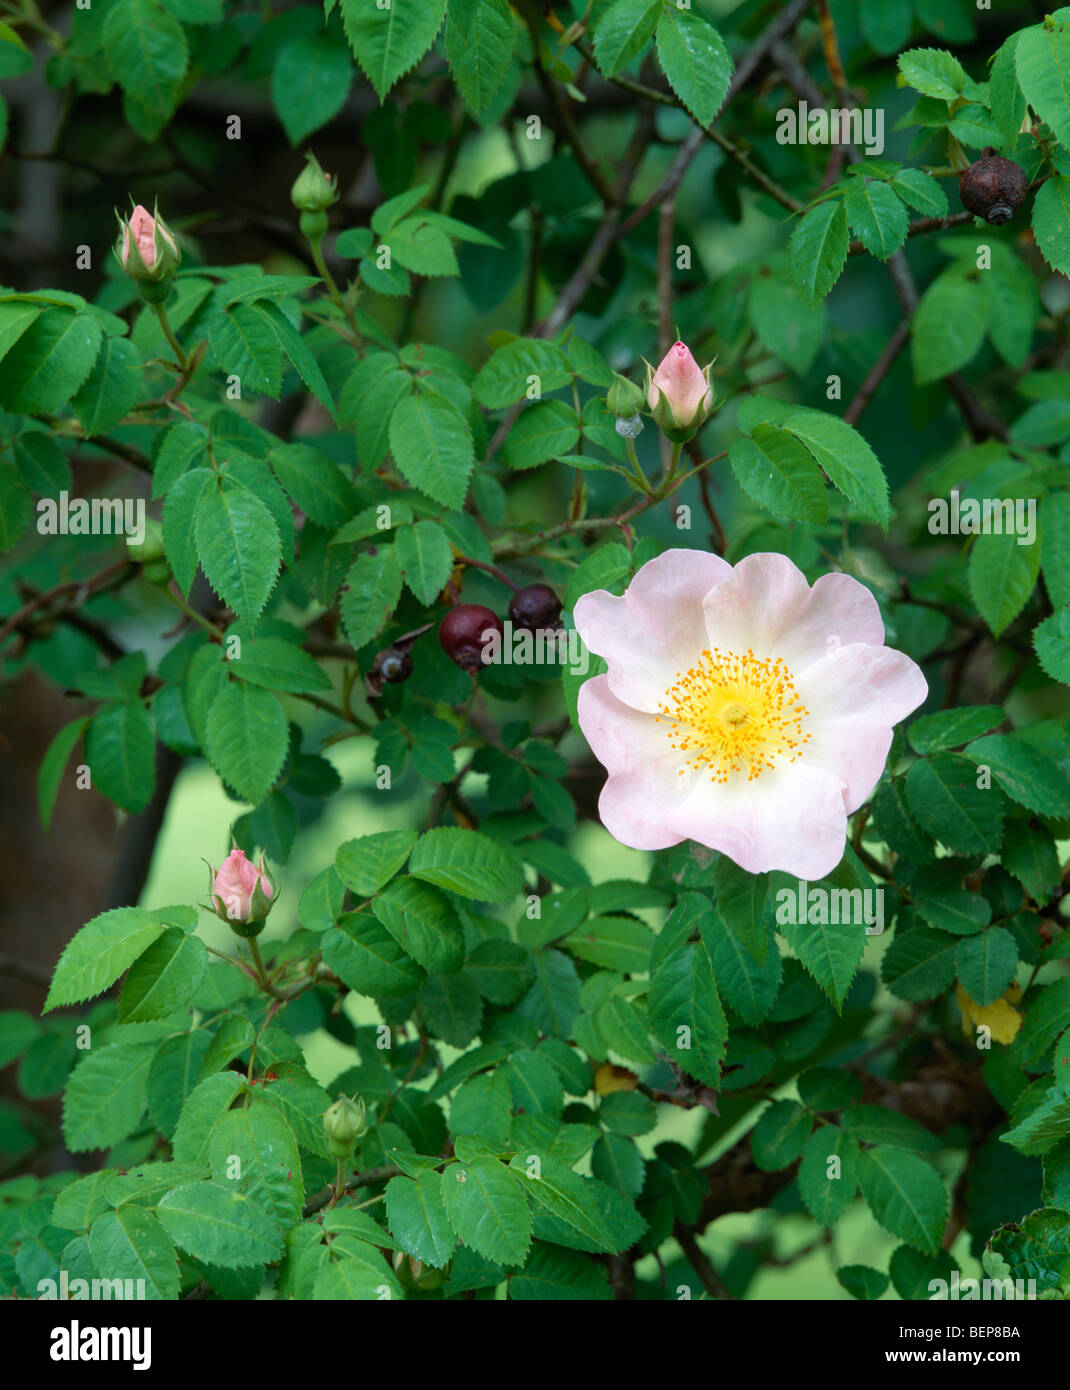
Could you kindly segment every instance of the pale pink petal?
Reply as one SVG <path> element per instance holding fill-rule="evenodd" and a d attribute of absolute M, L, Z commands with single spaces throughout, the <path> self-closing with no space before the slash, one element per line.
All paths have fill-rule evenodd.
<path fill-rule="evenodd" d="M 663 831 L 691 839 L 725 854 L 751 874 L 779 869 L 809 881 L 825 877 L 842 860 L 846 839 L 846 812 L 841 779 L 802 760 L 782 764 L 750 781 L 735 779 L 727 784 L 692 782 L 690 794 L 667 815 Z"/>
<path fill-rule="evenodd" d="M 155 219 L 142 205 L 137 205 L 130 217 L 130 228 L 140 256 L 146 267 L 151 269 L 156 260 L 155 233 Z"/>
<path fill-rule="evenodd" d="M 588 649 L 607 659 L 608 681 L 617 697 L 637 709 L 654 713 L 659 709 L 678 668 L 672 657 L 646 628 L 638 625 L 624 598 L 599 590 L 583 595 L 576 603 L 572 614 L 575 625 Z"/>
<path fill-rule="evenodd" d="M 710 643 L 724 650 L 740 651 L 750 647 L 760 657 L 781 657 L 794 677 L 839 646 L 851 643 L 883 644 L 884 630 L 877 602 L 866 586 L 844 574 L 823 575 L 811 589 L 801 571 L 785 556 L 774 553 L 748 555 L 734 567 L 732 577 L 706 598 L 705 609 Z"/>
<path fill-rule="evenodd" d="M 834 775 L 845 784 L 845 809 L 850 814 L 865 802 L 878 782 L 886 762 L 893 735 L 892 726 L 878 727 L 863 717 L 855 719 L 836 719 L 824 721 L 810 721 L 807 728 L 812 737 L 803 750 L 806 763 Z"/>
<path fill-rule="evenodd" d="M 779 646 L 797 614 L 803 609 L 810 592 L 805 576 L 789 558 L 777 552 L 748 555 L 733 568 L 732 573 L 707 595 L 704 604 L 709 646 L 742 654 L 750 649 L 760 658 L 779 656 Z"/>
<path fill-rule="evenodd" d="M 244 891 L 251 894 L 255 888 L 259 873 L 255 864 L 243 855 L 236 865 L 239 882 Z"/>
<path fill-rule="evenodd" d="M 891 742 L 893 726 L 923 703 L 928 693 L 927 683 L 917 665 L 902 653 L 887 647 L 855 644 L 837 649 L 809 668 L 795 681 L 798 692 L 811 713 L 804 723 L 810 738 L 803 751 L 807 762 L 838 775 L 846 785 L 847 812 L 852 812 L 867 799 L 881 776 Z"/>
<path fill-rule="evenodd" d="M 919 667 L 902 652 L 882 646 L 852 644 L 836 648 L 802 672 L 796 673 L 795 685 L 800 697 L 812 713 L 805 727 L 809 729 L 822 722 L 861 719 L 873 727 L 890 727 L 903 719 L 924 701 L 928 693 L 927 683 Z"/>
<path fill-rule="evenodd" d="M 732 573 L 732 566 L 709 551 L 673 548 L 643 565 L 621 599 L 599 590 L 578 599 L 572 617 L 586 645 L 608 661 L 611 687 L 618 697 L 637 708 L 656 713 L 664 701 L 665 693 L 679 672 L 689 669 L 706 643 L 702 602 L 708 592 Z"/>
<path fill-rule="evenodd" d="M 643 762 L 655 760 L 671 755 L 674 751 L 669 739 L 669 723 L 657 722 L 652 714 L 639 711 L 623 702 L 613 693 L 608 676 L 603 674 L 591 678 L 580 688 L 577 705 L 577 717 L 582 731 L 595 756 L 610 774 L 625 771 Z M 682 765 L 685 755 L 678 755 L 677 766 Z"/>
<path fill-rule="evenodd" d="M 674 832 L 670 827 L 669 817 L 679 798 L 678 780 L 679 760 L 670 756 L 642 764 L 611 776 L 606 781 L 599 798 L 599 815 L 605 828 L 622 844 L 639 850 L 658 850 L 680 843 L 686 834 Z"/>
<path fill-rule="evenodd" d="M 816 581 L 803 604 L 793 617 L 789 628 L 781 634 L 776 654 L 782 657 L 793 674 L 797 675 L 838 647 L 859 643 L 878 646 L 884 643 L 885 631 L 877 601 L 867 587 L 850 576 L 840 573 L 823 575 Z"/>

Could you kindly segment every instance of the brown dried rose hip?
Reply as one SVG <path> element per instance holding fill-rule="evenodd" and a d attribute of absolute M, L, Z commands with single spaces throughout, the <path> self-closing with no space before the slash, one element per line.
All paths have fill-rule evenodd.
<path fill-rule="evenodd" d="M 986 152 L 961 175 L 959 189 L 961 201 L 966 210 L 994 225 L 1001 225 L 1011 219 L 1024 202 L 1028 189 L 1028 180 L 1023 170 L 1014 161 Z"/>
<path fill-rule="evenodd" d="M 411 675 L 413 668 L 412 658 L 408 653 L 391 649 L 384 654 L 378 664 L 378 670 L 384 680 L 390 683 L 401 683 Z"/>

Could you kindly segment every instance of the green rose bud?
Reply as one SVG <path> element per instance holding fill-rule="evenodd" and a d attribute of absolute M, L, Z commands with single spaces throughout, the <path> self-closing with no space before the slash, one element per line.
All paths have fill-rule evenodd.
<path fill-rule="evenodd" d="M 407 1292 L 431 1292 L 441 1287 L 445 1280 L 446 1268 L 428 1267 L 421 1261 L 398 1250 L 394 1258 L 394 1269 L 400 1283 Z"/>
<path fill-rule="evenodd" d="M 342 1096 L 326 1110 L 323 1119 L 324 1131 L 328 1141 L 329 1154 L 336 1158 L 345 1158 L 353 1153 L 357 1141 L 367 1130 L 366 1108 L 362 1099 Z"/>
<path fill-rule="evenodd" d="M 294 206 L 301 212 L 307 214 L 321 214 L 338 200 L 339 194 L 334 179 L 324 172 L 313 154 L 309 151 L 306 155 L 307 165 L 292 186 L 291 197 Z M 326 230 L 326 218 L 323 218 L 324 230 Z M 303 218 L 301 230 L 305 230 Z"/>
<path fill-rule="evenodd" d="M 622 375 L 614 372 L 613 381 L 606 397 L 608 411 L 618 419 L 629 420 L 637 415 L 645 403 L 644 394 L 641 388 Z"/>
<path fill-rule="evenodd" d="M 139 543 L 128 538 L 126 544 L 130 559 L 144 565 L 164 558 L 166 554 L 163 538 L 162 525 L 157 521 L 151 518 L 146 521 L 144 539 Z"/>

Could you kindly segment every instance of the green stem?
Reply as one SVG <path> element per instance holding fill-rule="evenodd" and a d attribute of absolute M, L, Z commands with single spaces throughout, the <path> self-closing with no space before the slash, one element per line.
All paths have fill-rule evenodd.
<path fill-rule="evenodd" d="M 344 312 L 346 307 L 340 290 L 332 274 L 326 264 L 322 252 L 322 238 L 309 239 L 309 244 L 315 265 L 328 290 L 331 298 Z"/>
<path fill-rule="evenodd" d="M 633 473 L 642 492 L 648 496 L 652 495 L 652 489 L 639 463 L 633 439 L 625 438 L 626 449 Z"/>
<path fill-rule="evenodd" d="M 264 961 L 257 941 L 255 937 L 247 937 L 246 939 L 254 965 L 259 983 L 265 991 L 272 994 L 276 993 L 275 988 L 268 978 Z"/>
<path fill-rule="evenodd" d="M 188 359 L 172 329 L 163 303 L 155 303 L 153 307 L 164 335 L 176 356 L 178 366 L 184 374 L 188 368 Z"/>
<path fill-rule="evenodd" d="M 206 618 L 194 609 L 182 599 L 168 586 L 164 591 L 172 603 L 186 616 L 207 631 L 213 638 L 218 639 L 222 636 L 220 631 Z"/>
<path fill-rule="evenodd" d="M 337 1203 L 345 1192 L 346 1182 L 347 1159 L 339 1157 L 336 1161 L 336 1174 L 333 1194 L 327 1205 L 328 1210 Z"/>
<path fill-rule="evenodd" d="M 326 264 L 322 251 L 322 237 L 307 238 L 315 266 L 327 289 L 329 297 L 341 311 L 355 343 L 359 338 L 353 306 L 348 297 L 343 295 L 336 281 Z"/>

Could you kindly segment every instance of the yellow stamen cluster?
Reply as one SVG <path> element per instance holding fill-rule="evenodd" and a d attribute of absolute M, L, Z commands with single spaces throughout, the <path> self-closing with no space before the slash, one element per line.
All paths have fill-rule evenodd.
<path fill-rule="evenodd" d="M 678 672 L 657 717 L 657 722 L 672 721 L 668 739 L 677 750 L 694 752 L 679 772 L 708 766 L 713 782 L 726 783 L 731 775 L 745 771 L 750 782 L 765 770 L 775 768 L 777 759 L 796 760 L 810 735 L 803 731 L 802 719 L 810 713 L 798 696 L 792 676 L 782 659 L 757 658 L 751 649 L 741 655 L 714 647 L 701 653 L 698 663 L 685 673 Z"/>

